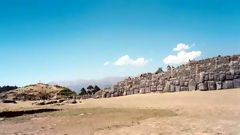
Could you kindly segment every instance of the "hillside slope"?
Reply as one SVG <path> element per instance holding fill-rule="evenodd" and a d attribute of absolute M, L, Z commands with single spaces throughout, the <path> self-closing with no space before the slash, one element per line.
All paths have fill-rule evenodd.
<path fill-rule="evenodd" d="M 75 95 L 76 95 L 76 93 L 65 87 L 60 86 L 56 85 L 51 85 L 40 83 L 36 84 L 30 85 L 23 87 L 19 88 L 15 90 L 10 91 L 2 94 L 1 97 L 4 98 L 12 99 L 17 100 L 37 100 L 46 99 L 50 99 L 54 97 L 57 98 L 57 97 L 61 98 L 66 97 L 71 97 Z"/>

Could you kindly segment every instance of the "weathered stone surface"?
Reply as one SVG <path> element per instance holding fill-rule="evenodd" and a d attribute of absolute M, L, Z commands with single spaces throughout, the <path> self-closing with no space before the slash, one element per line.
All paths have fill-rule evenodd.
<path fill-rule="evenodd" d="M 175 83 L 176 86 L 179 86 L 180 85 L 180 81 L 178 80 L 176 80 Z"/>
<path fill-rule="evenodd" d="M 218 90 L 220 90 L 224 87 L 222 85 L 224 84 L 221 82 L 216 82 L 216 89 Z"/>
<path fill-rule="evenodd" d="M 76 93 L 65 87 L 60 86 L 56 85 L 52 85 L 40 83 L 36 84 L 30 85 L 23 87 L 10 91 L 4 92 L 4 95 L 0 94 L 0 98 L 16 100 L 27 101 L 45 100 L 49 100 L 53 98 L 59 99 L 57 98 L 70 98 L 76 95 Z"/>
<path fill-rule="evenodd" d="M 127 96 L 127 92 L 125 90 L 123 93 L 123 96 Z"/>
<path fill-rule="evenodd" d="M 196 83 L 192 78 L 189 82 L 189 91 L 195 91 L 196 89 Z"/>
<path fill-rule="evenodd" d="M 223 89 L 230 89 L 234 87 L 233 85 L 233 81 L 225 81 L 223 84 Z"/>
<path fill-rule="evenodd" d="M 158 85 L 157 87 L 157 91 L 163 91 L 163 86 L 162 85 Z"/>
<path fill-rule="evenodd" d="M 106 93 L 106 98 L 110 98 L 110 96 L 111 96 L 109 92 Z"/>
<path fill-rule="evenodd" d="M 177 92 L 181 91 L 181 87 L 179 86 L 175 86 L 175 91 Z"/>
<path fill-rule="evenodd" d="M 216 82 L 214 81 L 208 81 L 208 90 L 216 90 Z"/>
<path fill-rule="evenodd" d="M 233 80 L 234 88 L 240 88 L 240 79 L 235 79 Z"/>
<path fill-rule="evenodd" d="M 204 81 L 208 81 L 209 80 L 209 76 L 210 75 L 206 74 L 204 76 Z"/>
<path fill-rule="evenodd" d="M 151 86 L 151 92 L 156 92 L 157 90 L 157 86 Z"/>
<path fill-rule="evenodd" d="M 234 75 L 234 79 L 239 79 L 240 77 L 240 75 Z"/>
<path fill-rule="evenodd" d="M 213 81 L 214 79 L 214 73 L 209 73 L 209 81 Z"/>
<path fill-rule="evenodd" d="M 151 91 L 150 92 L 150 87 L 145 87 L 145 93 L 150 93 Z"/>
<path fill-rule="evenodd" d="M 207 83 L 199 83 L 198 86 L 199 90 L 204 91 L 208 90 Z"/>
<path fill-rule="evenodd" d="M 234 78 L 234 76 L 230 73 L 232 72 L 227 72 L 226 75 L 226 80 L 233 80 Z"/>
<path fill-rule="evenodd" d="M 169 66 L 167 71 L 159 72 L 157 74 L 153 73 L 144 73 L 137 77 L 130 77 L 114 85 L 114 90 L 120 95 L 125 95 L 141 93 L 158 92 L 169 92 L 194 90 L 198 89 L 204 91 L 206 90 L 225 89 L 236 87 L 239 87 L 240 71 L 240 55 L 236 55 L 232 56 L 228 56 L 222 57 L 222 56 L 211 58 L 206 59 L 198 61 L 191 61 L 188 63 L 175 68 Z M 108 97 L 107 95 L 103 97 Z M 111 96 L 112 92 L 110 95 Z"/>
<path fill-rule="evenodd" d="M 223 81 L 221 82 L 225 81 L 226 77 L 227 76 L 223 73 L 221 74 L 220 75 L 220 81 Z"/>
<path fill-rule="evenodd" d="M 234 74 L 236 75 L 240 75 L 240 68 L 239 70 L 235 70 Z"/>
<path fill-rule="evenodd" d="M 170 85 L 170 92 L 175 92 L 175 86 L 174 85 Z"/>
<path fill-rule="evenodd" d="M 140 88 L 140 92 L 138 93 L 142 94 L 145 94 L 145 88 Z"/>
<path fill-rule="evenodd" d="M 189 91 L 188 87 L 181 87 L 181 89 L 180 87 L 181 91 Z"/>
<path fill-rule="evenodd" d="M 136 88 L 132 91 L 134 91 L 133 94 L 138 94 L 140 89 Z M 114 96 L 116 97 L 115 94 Z"/>
<path fill-rule="evenodd" d="M 164 92 L 169 92 L 170 90 L 170 82 L 166 82 L 164 89 Z"/>
<path fill-rule="evenodd" d="M 190 82 L 184 82 L 184 86 L 187 87 L 188 87 L 189 83 Z"/>
<path fill-rule="evenodd" d="M 197 83 L 203 83 L 204 82 L 204 78 L 205 74 L 206 73 L 202 72 L 199 74 L 199 82 Z"/>
<path fill-rule="evenodd" d="M 214 73 L 214 81 L 220 81 L 220 74 L 216 73 L 215 75 Z"/>

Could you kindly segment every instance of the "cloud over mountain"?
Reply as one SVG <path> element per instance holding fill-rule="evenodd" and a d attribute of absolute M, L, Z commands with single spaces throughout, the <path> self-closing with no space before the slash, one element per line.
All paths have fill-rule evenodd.
<path fill-rule="evenodd" d="M 202 52 L 200 51 L 185 51 L 191 48 L 190 46 L 182 43 L 178 43 L 180 44 L 177 44 L 176 48 L 175 48 L 172 50 L 178 53 L 175 55 L 169 55 L 165 58 L 164 58 L 163 62 L 168 65 L 177 65 L 186 63 L 190 60 L 193 60 L 198 57 L 201 56 Z"/>

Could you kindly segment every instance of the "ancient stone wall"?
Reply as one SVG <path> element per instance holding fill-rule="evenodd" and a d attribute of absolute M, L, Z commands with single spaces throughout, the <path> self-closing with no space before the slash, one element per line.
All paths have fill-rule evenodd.
<path fill-rule="evenodd" d="M 107 97 L 124 96 L 128 95 L 141 93 L 141 94 L 153 92 L 170 92 L 189 91 L 202 90 L 200 91 L 215 90 L 227 89 L 234 88 L 240 88 L 240 55 L 235 55 L 231 56 L 223 56 L 225 57 L 220 56 L 206 59 L 198 61 L 191 61 L 188 63 L 175 68 L 168 66 L 167 71 L 163 72 L 141 74 L 140 76 L 136 77 L 131 77 L 114 85 L 111 89 L 106 89 L 98 93 L 102 94 L 97 96 L 103 98 Z"/>

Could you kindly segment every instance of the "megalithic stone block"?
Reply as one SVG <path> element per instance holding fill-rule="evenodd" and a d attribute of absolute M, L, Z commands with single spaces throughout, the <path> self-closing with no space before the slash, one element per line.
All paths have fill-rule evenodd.
<path fill-rule="evenodd" d="M 199 83 L 203 83 L 204 81 L 205 72 L 201 72 L 199 75 Z"/>
<path fill-rule="evenodd" d="M 231 72 L 227 72 L 226 75 L 226 80 L 233 80 L 234 78 L 233 74 Z"/>
<path fill-rule="evenodd" d="M 214 81 L 208 81 L 208 90 L 216 90 L 216 82 Z"/>
<path fill-rule="evenodd" d="M 158 85 L 157 87 L 157 91 L 163 91 L 163 86 L 162 85 Z"/>
<path fill-rule="evenodd" d="M 234 86 L 234 88 L 240 88 L 240 79 L 235 79 L 233 80 Z"/>
<path fill-rule="evenodd" d="M 216 82 L 216 89 L 218 90 L 220 90 L 224 87 L 222 85 L 224 84 L 221 82 Z"/>
<path fill-rule="evenodd" d="M 221 82 L 225 81 L 226 77 L 226 75 L 227 74 L 223 73 L 221 74 L 220 75 L 220 81 L 223 81 Z"/>
<path fill-rule="evenodd" d="M 181 91 L 181 87 L 179 86 L 175 86 L 175 91 L 177 92 Z"/>
<path fill-rule="evenodd" d="M 170 85 L 170 92 L 175 92 L 175 86 L 174 85 Z"/>
<path fill-rule="evenodd" d="M 164 89 L 164 92 L 169 92 L 170 90 L 170 82 L 166 82 Z"/>
<path fill-rule="evenodd" d="M 189 82 L 189 91 L 195 91 L 196 89 L 196 83 L 192 78 Z"/>
<path fill-rule="evenodd" d="M 223 88 L 226 89 L 230 89 L 234 87 L 233 85 L 233 81 L 225 81 L 223 84 Z"/>
<path fill-rule="evenodd" d="M 145 94 L 145 88 L 140 88 L 140 94 Z"/>
<path fill-rule="evenodd" d="M 203 91 L 207 91 L 208 90 L 207 83 L 199 83 L 198 86 L 199 90 Z"/>
<path fill-rule="evenodd" d="M 182 87 L 181 86 L 180 91 L 188 91 L 190 89 L 187 87 Z"/>
<path fill-rule="evenodd" d="M 209 81 L 213 81 L 214 79 L 214 73 L 209 73 Z"/>

